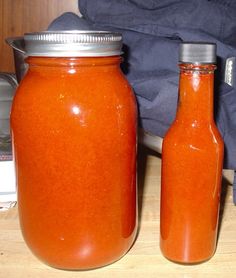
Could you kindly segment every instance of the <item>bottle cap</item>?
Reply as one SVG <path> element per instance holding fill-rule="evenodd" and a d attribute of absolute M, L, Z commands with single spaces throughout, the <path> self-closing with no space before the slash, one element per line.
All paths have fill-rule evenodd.
<path fill-rule="evenodd" d="M 29 56 L 64 57 L 88 57 L 111 56 L 118 55 L 122 54 L 121 47 L 122 49 L 122 38 L 121 34 L 112 32 L 102 31 L 81 31 L 75 30 L 73 31 L 48 31 L 33 33 L 26 33 L 24 36 L 26 55 Z"/>
<path fill-rule="evenodd" d="M 185 42 L 180 44 L 179 53 L 179 62 L 184 63 L 201 63 L 205 64 L 212 63 L 216 63 L 216 44 L 214 43 L 194 42 Z"/>

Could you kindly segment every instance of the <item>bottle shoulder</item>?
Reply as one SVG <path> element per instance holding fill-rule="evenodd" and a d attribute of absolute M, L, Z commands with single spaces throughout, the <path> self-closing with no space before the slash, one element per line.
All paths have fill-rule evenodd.
<path fill-rule="evenodd" d="M 164 138 L 163 143 L 163 147 L 167 146 L 195 146 L 202 149 L 209 148 L 212 146 L 218 146 L 222 149 L 224 144 L 220 133 L 215 123 L 214 122 L 202 124 L 194 123 L 191 124 L 181 123 L 175 121 L 171 126 L 167 132 Z"/>

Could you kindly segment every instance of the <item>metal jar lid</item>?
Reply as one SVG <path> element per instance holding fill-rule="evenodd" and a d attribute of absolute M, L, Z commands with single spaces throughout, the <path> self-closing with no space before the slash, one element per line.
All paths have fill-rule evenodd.
<path fill-rule="evenodd" d="M 118 55 L 122 54 L 121 47 L 122 49 L 122 38 L 121 34 L 117 33 L 110 32 L 104 31 L 82 31 L 75 30 L 71 31 L 49 31 L 33 33 L 26 33 L 24 36 L 26 55 L 29 56 L 59 57 L 88 57 L 111 56 Z"/>
<path fill-rule="evenodd" d="M 194 42 L 185 42 L 180 44 L 179 53 L 179 62 L 186 63 L 201 63 L 205 64 L 210 63 L 216 63 L 216 44 L 212 43 Z"/>

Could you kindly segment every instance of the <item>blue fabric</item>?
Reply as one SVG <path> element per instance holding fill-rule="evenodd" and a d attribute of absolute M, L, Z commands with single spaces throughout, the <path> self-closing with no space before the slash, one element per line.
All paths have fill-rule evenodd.
<path fill-rule="evenodd" d="M 176 111 L 178 94 L 178 50 L 180 41 L 207 41 L 216 43 L 218 56 L 215 87 L 215 119 L 225 143 L 225 151 L 224 168 L 236 169 L 236 64 L 233 65 L 234 79 L 234 86 L 230 86 L 224 82 L 225 62 L 228 57 L 236 57 L 236 0 L 214 0 L 210 1 L 204 0 L 164 0 L 160 1 L 146 0 L 79 0 L 79 6 L 83 19 L 71 13 L 67 13 L 58 18 L 49 26 L 49 30 L 94 29 L 102 29 L 118 31 L 122 33 L 124 42 L 125 62 L 122 66 L 125 73 L 135 92 L 139 106 L 140 124 L 145 130 L 157 135 L 163 137 L 174 119 Z M 236 183 L 234 198 L 236 203 Z"/>

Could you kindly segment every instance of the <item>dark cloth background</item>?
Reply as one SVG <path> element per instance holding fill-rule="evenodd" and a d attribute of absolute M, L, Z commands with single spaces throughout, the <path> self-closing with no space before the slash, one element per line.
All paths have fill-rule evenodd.
<path fill-rule="evenodd" d="M 58 18 L 51 23 L 48 30 L 67 30 L 78 29 L 89 30 L 94 29 L 119 31 L 123 35 L 125 63 L 121 66 L 134 90 L 139 106 L 140 125 L 148 132 L 163 137 L 175 117 L 178 97 L 178 55 L 179 43 L 183 41 L 196 41 L 215 42 L 217 46 L 217 68 L 215 82 L 215 119 L 225 143 L 225 149 L 224 168 L 236 169 L 236 67 L 234 62 L 233 69 L 234 86 L 230 86 L 224 82 L 225 67 L 226 59 L 230 57 L 236 57 L 236 0 L 214 0 L 210 1 L 204 0 L 163 0 L 159 1 L 149 0 L 79 0 L 79 6 L 83 19 L 72 13 L 67 13 Z M 235 180 L 235 198 L 236 202 L 236 178 Z"/>

